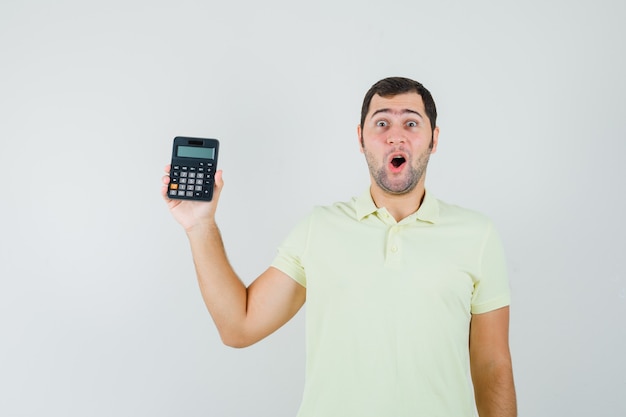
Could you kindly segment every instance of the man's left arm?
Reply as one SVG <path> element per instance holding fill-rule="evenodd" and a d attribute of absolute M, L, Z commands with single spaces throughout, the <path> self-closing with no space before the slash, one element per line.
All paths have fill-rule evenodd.
<path fill-rule="evenodd" d="M 513 378 L 511 357 L 509 347 L 509 306 L 481 314 L 474 314 L 471 319 L 469 344 L 471 372 L 474 386 L 476 404 L 480 417 L 517 417 L 516 397 Z"/>

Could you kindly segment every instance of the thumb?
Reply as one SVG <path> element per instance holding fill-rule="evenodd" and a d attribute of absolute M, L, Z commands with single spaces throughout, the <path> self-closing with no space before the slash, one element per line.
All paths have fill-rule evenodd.
<path fill-rule="evenodd" d="M 215 179 L 215 184 L 213 192 L 213 200 L 218 200 L 224 185 L 223 177 L 223 173 L 222 170 L 217 170 L 219 171 L 216 171 L 214 179 Z"/>

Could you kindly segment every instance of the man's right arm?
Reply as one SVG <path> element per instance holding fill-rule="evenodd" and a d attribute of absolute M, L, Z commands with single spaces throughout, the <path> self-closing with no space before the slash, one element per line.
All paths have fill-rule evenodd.
<path fill-rule="evenodd" d="M 248 346 L 264 338 L 279 328 L 294 316 L 304 303 L 306 296 L 306 289 L 277 268 L 270 267 L 247 288 L 235 273 L 227 258 L 219 229 L 215 221 L 215 212 L 223 184 L 222 173 L 218 171 L 215 178 L 215 188 L 212 202 L 203 202 L 168 199 L 167 194 L 168 175 L 164 176 L 162 195 L 175 219 L 184 227 L 191 246 L 192 254 L 199 284 L 203 299 L 225 344 L 234 347 L 243 347 Z M 169 174 L 169 166 L 165 170 Z"/>

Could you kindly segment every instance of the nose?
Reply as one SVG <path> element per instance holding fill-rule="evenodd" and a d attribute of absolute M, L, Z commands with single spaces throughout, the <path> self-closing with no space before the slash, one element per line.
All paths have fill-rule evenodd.
<path fill-rule="evenodd" d="M 388 131 L 387 142 L 389 144 L 405 143 L 406 139 L 404 133 L 401 129 L 397 128 L 392 128 Z"/>

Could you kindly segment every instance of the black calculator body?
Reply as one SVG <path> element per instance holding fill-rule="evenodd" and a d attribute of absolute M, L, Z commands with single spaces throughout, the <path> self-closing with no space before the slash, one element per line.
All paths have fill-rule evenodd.
<path fill-rule="evenodd" d="M 216 170 L 219 146 L 219 140 L 211 139 L 184 137 L 174 137 L 172 158 L 168 191 L 169 198 L 176 199 L 207 201 L 212 201 L 214 185 L 214 177 Z"/>

